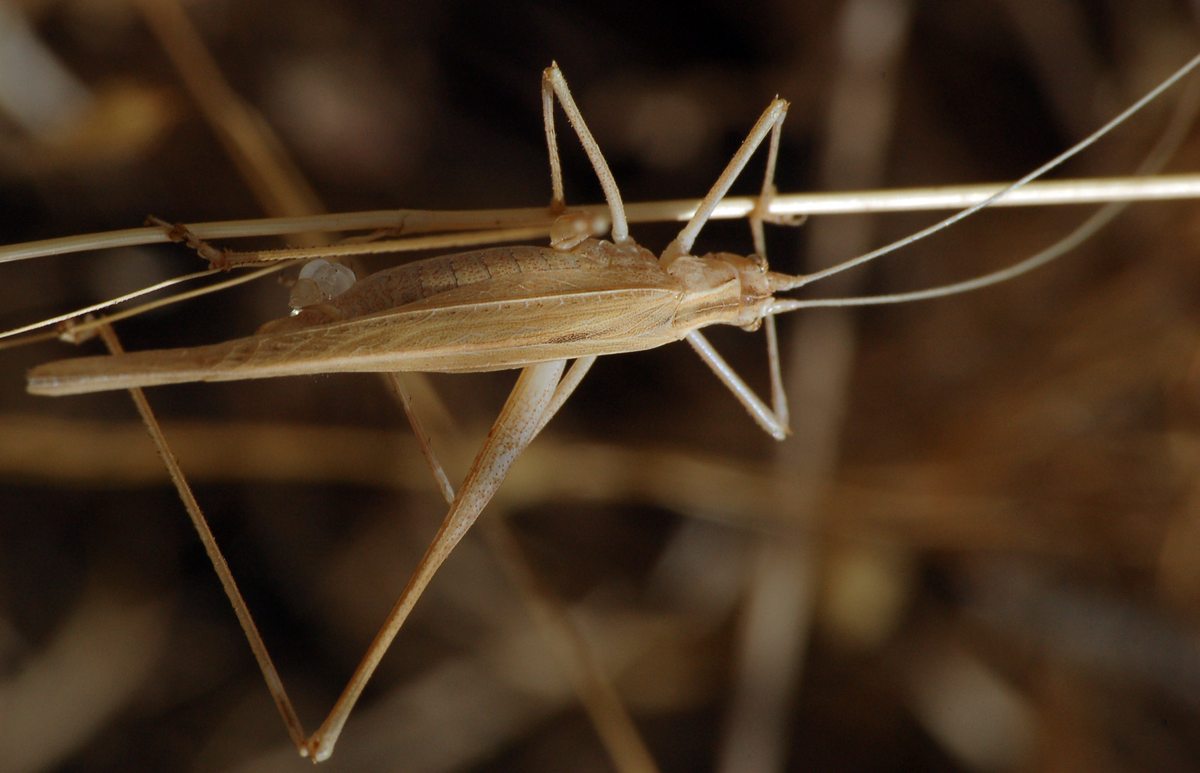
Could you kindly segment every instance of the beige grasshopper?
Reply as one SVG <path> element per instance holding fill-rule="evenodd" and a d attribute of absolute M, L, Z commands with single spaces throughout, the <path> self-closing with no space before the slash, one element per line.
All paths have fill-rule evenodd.
<path fill-rule="evenodd" d="M 199 527 L 297 749 L 317 762 L 327 758 L 362 690 L 426 586 L 493 496 L 516 458 L 564 403 L 599 355 L 644 350 L 685 339 L 765 431 L 778 440 L 787 436 L 788 412 L 780 374 L 773 315 L 825 302 L 777 299 L 774 295 L 872 259 L 895 245 L 804 277 L 770 271 L 764 258 L 762 224 L 768 217 L 779 138 L 788 103 L 773 99 L 684 228 L 658 257 L 631 239 L 619 190 L 556 65 L 549 67 L 542 78 L 543 109 L 552 183 L 552 211 L 561 214 L 549 246 L 496 247 L 422 260 L 368 276 L 342 292 L 321 291 L 289 317 L 265 325 L 255 336 L 205 346 L 63 360 L 36 367 L 29 375 L 29 390 L 35 394 L 62 395 L 196 381 L 219 381 L 334 372 L 472 372 L 522 368 L 520 376 L 456 494 L 441 526 L 325 722 L 310 736 L 304 732 L 220 554 L 205 527 Z M 767 169 L 751 222 L 757 255 L 692 254 L 695 239 L 750 158 L 769 134 Z M 579 137 L 603 188 L 611 217 L 611 242 L 589 237 L 583 219 L 566 211 L 553 113 L 556 96 Z M 771 384 L 770 406 L 757 396 L 711 346 L 699 329 L 717 323 L 766 330 Z M 1198 57 L 1128 110 L 1072 149 L 986 200 L 899 243 L 908 243 L 979 209 L 1038 176 L 1091 143 L 1197 65 Z M 956 285 L 883 298 L 887 301 L 934 297 L 1001 281 L 1061 254 L 1056 248 L 1000 272 Z M 217 250 L 178 226 L 168 228 L 173 238 L 188 242 L 216 264 L 256 258 Z"/>
<path fill-rule="evenodd" d="M 333 372 L 468 372 L 523 369 L 431 544 L 329 716 L 313 735 L 306 738 L 274 672 L 266 678 L 301 753 L 319 761 L 328 757 L 363 687 L 429 581 L 490 500 L 514 461 L 573 391 L 597 356 L 651 348 L 686 339 L 766 431 L 779 440 L 787 435 L 787 414 L 771 317 L 775 292 L 800 286 L 806 279 L 769 271 L 764 258 L 723 253 L 692 255 L 695 238 L 760 143 L 770 134 L 770 153 L 759 205 L 753 218 L 756 247 L 762 253 L 761 227 L 773 189 L 772 179 L 786 101 L 773 100 L 685 227 L 659 257 L 631 239 L 619 190 L 556 65 L 542 75 L 543 105 L 555 211 L 566 213 L 552 106 L 555 96 L 575 129 L 600 180 L 611 214 L 611 242 L 579 235 L 579 219 L 563 214 L 552 246 L 498 247 L 421 260 L 368 276 L 344 292 L 300 309 L 295 315 L 266 325 L 254 336 L 206 346 L 61 360 L 37 367 L 28 375 L 30 393 L 62 395 L 186 382 L 232 380 Z M 767 406 L 714 350 L 698 329 L 720 323 L 755 330 L 766 321 L 772 374 L 772 406 Z M 179 228 L 174 234 L 216 261 L 230 259 Z M 564 375 L 567 359 L 575 363 Z"/>

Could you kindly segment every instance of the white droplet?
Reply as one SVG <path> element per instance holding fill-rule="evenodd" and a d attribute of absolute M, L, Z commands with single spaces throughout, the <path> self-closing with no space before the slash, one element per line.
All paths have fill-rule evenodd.
<path fill-rule="evenodd" d="M 301 269 L 298 280 L 293 292 L 290 305 L 294 308 L 301 308 L 323 302 L 340 295 L 353 286 L 356 280 L 355 274 L 348 267 L 321 259 L 317 259 L 309 262 Z M 318 293 L 313 292 L 314 286 Z"/>

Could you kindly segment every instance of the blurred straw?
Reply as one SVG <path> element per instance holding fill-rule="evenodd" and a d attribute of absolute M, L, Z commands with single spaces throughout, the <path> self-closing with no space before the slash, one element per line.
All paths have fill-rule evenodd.
<path fill-rule="evenodd" d="M 40 135 L 57 133 L 80 119 L 90 108 L 92 100 L 87 87 L 72 74 L 33 32 L 19 8 L 8 4 L 0 4 L 0 111 L 20 126 L 27 134 Z"/>
<path fill-rule="evenodd" d="M 10 772 L 47 770 L 62 762 L 104 727 L 111 717 L 130 702 L 152 674 L 167 641 L 168 605 L 162 600 L 133 599 L 94 580 L 48 643 L 34 656 L 23 662 L 15 676 L 0 682 L 0 771 Z"/>
<path fill-rule="evenodd" d="M 269 124 L 230 87 L 217 64 L 177 0 L 135 0 L 138 6 L 207 122 L 213 129 L 226 153 L 267 214 L 274 216 L 301 216 L 321 213 L 323 208 L 315 192 L 293 162 Z M 327 242 L 327 235 L 306 234 L 301 241 L 307 244 Z"/>
<path fill-rule="evenodd" d="M 729 706 L 718 768 L 725 773 L 755 773 L 785 769 L 790 740 L 788 722 L 810 635 L 819 553 L 807 531 L 822 520 L 821 503 L 837 470 L 843 414 L 855 350 L 855 334 L 848 313 L 815 314 L 805 319 L 786 354 L 785 389 L 793 405 L 793 438 L 778 448 L 773 470 L 778 479 L 801 480 L 801 495 L 793 499 L 777 498 L 775 506 L 795 522 L 794 534 L 762 540 L 749 582 L 738 647 L 735 690 Z M 837 23 L 837 45 L 818 181 L 821 188 L 878 186 L 888 155 L 897 78 L 880 77 L 880 73 L 896 72 L 905 50 L 912 5 L 890 0 L 851 0 L 842 10 Z M 865 253 L 872 242 L 869 214 L 815 223 L 810 227 L 809 269 L 820 269 L 848 256 Z M 855 285 L 843 276 L 832 279 L 834 294 L 856 295 Z"/>

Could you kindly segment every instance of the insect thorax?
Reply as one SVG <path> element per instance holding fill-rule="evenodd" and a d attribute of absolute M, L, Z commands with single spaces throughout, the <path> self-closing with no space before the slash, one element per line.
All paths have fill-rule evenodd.
<path fill-rule="evenodd" d="M 761 322 L 766 307 L 770 302 L 772 292 L 767 279 L 765 262 L 756 256 L 743 256 L 732 253 L 710 253 L 703 256 L 682 255 L 671 262 L 666 271 L 684 284 L 685 300 L 680 312 L 681 322 L 695 326 L 720 323 L 736 325 L 748 329 L 756 329 Z"/>

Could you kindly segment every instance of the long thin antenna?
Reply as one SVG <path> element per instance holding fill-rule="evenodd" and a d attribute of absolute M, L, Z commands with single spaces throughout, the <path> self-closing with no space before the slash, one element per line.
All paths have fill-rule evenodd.
<path fill-rule="evenodd" d="M 854 297 L 811 299 L 783 299 L 773 302 L 766 313 L 772 315 L 805 308 L 862 306 L 905 303 L 932 299 L 964 293 L 1003 283 L 1040 267 L 1075 249 L 1096 234 L 1124 210 L 1132 202 L 1115 200 L 1093 213 L 1068 234 L 1046 248 L 1016 263 L 989 273 L 958 282 L 907 292 Z M 1185 139 L 1200 110 L 1200 84 L 1193 82 L 1183 94 L 1167 128 L 1136 170 L 1138 175 L 1153 174 L 1161 169 L 1174 154 Z M 788 288 L 788 277 L 780 275 L 777 284 L 782 288 Z"/>
<path fill-rule="evenodd" d="M 1200 53 L 1120 113 L 1084 139 L 1022 177 L 983 200 L 964 209 L 934 224 L 868 253 L 845 261 L 829 268 L 804 276 L 796 287 L 823 279 L 869 262 L 929 236 L 954 224 L 985 208 L 1057 167 L 1089 147 L 1170 88 L 1200 65 Z"/>

